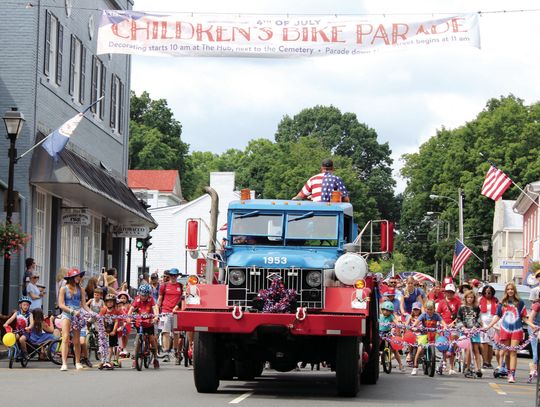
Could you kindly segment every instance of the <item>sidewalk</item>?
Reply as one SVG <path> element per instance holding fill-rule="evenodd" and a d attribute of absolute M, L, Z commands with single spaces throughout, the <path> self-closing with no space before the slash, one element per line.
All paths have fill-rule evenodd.
<path fill-rule="evenodd" d="M 6 358 L 7 356 L 8 351 L 6 346 L 0 341 L 0 360 Z"/>

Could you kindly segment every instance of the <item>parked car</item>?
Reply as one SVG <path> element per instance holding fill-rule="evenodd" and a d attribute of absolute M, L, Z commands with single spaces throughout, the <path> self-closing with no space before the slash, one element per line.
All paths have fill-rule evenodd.
<path fill-rule="evenodd" d="M 531 306 L 530 295 L 531 289 L 529 286 L 525 285 L 516 284 L 517 292 L 520 299 L 523 300 L 528 311 L 530 314 Z M 506 284 L 498 283 L 493 283 L 489 284 L 496 290 L 495 296 L 500 300 L 504 297 L 504 291 Z M 532 358 L 532 349 L 530 343 L 526 348 L 518 352 L 519 354 L 523 354 L 527 355 Z M 525 340 L 528 340 L 528 326 L 524 324 L 524 334 Z"/>

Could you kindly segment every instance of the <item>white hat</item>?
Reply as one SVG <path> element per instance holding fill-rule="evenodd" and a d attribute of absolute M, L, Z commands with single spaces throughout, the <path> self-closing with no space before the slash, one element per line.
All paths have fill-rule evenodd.
<path fill-rule="evenodd" d="M 449 291 L 456 292 L 456 288 L 455 285 L 450 283 L 446 285 L 444 290 L 447 291 Z"/>

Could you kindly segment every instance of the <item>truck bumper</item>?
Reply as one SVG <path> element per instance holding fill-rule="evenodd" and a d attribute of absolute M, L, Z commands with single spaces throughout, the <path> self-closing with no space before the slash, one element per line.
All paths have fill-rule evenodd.
<path fill-rule="evenodd" d="M 328 336 L 360 336 L 366 333 L 366 320 L 364 315 L 307 314 L 304 320 L 298 320 L 294 314 L 250 313 L 244 313 L 240 319 L 233 318 L 231 311 L 217 311 L 207 312 L 200 310 L 177 312 L 177 330 L 184 331 L 247 334 L 253 333 L 257 328 L 267 326 L 280 326 L 288 328 L 291 335 Z"/>

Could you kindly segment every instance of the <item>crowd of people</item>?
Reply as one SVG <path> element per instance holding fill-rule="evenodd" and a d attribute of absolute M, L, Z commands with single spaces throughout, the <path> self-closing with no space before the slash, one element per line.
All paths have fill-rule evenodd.
<path fill-rule="evenodd" d="M 446 336 L 449 346 L 442 352 L 446 374 L 455 375 L 455 354 L 459 342 L 464 350 L 463 369 L 464 376 L 468 378 L 476 377 L 480 378 L 487 369 L 492 370 L 495 376 L 507 376 L 509 384 L 515 382 L 517 362 L 517 351 L 524 342 L 524 326 L 527 325 L 533 355 L 528 379 L 530 383 L 538 374 L 538 356 L 537 352 L 538 330 L 540 326 L 540 286 L 531 290 L 530 296 L 531 306 L 528 311 L 513 282 L 507 283 L 499 299 L 493 286 L 474 279 L 457 287 L 451 278 L 446 278 L 442 283 L 436 282 L 428 289 L 426 282 L 418 282 L 411 276 L 404 281 L 392 276 L 382 283 L 380 292 L 381 300 L 380 329 L 381 335 L 391 341 L 395 338 L 402 339 L 407 332 L 413 332 L 416 336 L 416 342 L 406 347 L 406 364 L 412 367 L 411 375 L 417 375 L 419 361 L 422 356 L 423 344 L 434 343 L 439 336 Z M 406 370 L 395 345 L 393 354 L 402 372 Z M 540 270 L 534 275 L 540 285 Z"/>
<path fill-rule="evenodd" d="M 183 338 L 173 331 L 173 312 L 182 308 L 183 286 L 178 280 L 180 273 L 178 269 L 172 268 L 161 275 L 153 273 L 149 276 L 141 276 L 135 298 L 130 297 L 130 288 L 128 282 L 118 283 L 116 269 L 102 270 L 101 275 L 87 278 L 83 285 L 84 270 L 60 268 L 56 280 L 56 312 L 46 317 L 43 314 L 43 298 L 45 294 L 45 287 L 38 284 L 39 276 L 35 271 L 35 261 L 29 257 L 26 262 L 26 268 L 18 308 L 3 325 L 4 329 L 15 332 L 24 359 L 28 355 L 27 342 L 37 345 L 62 337 L 62 362 L 61 371 L 68 371 L 68 363 L 69 343 L 73 345 L 76 369 L 81 370 L 92 365 L 89 359 L 86 337 L 89 330 L 99 331 L 97 320 L 101 318 L 108 348 L 98 368 L 111 370 L 119 366 L 119 359 L 130 357 L 128 342 L 133 324 L 138 331 L 150 336 L 152 350 L 155 356 L 158 348 L 157 333 L 161 331 L 164 351 L 163 360 L 168 362 L 175 358 L 176 364 L 181 364 L 182 357 Z M 153 357 L 153 367 L 157 369 L 161 366 L 157 358 Z M 144 318 L 136 316 L 149 314 L 153 316 Z"/>

